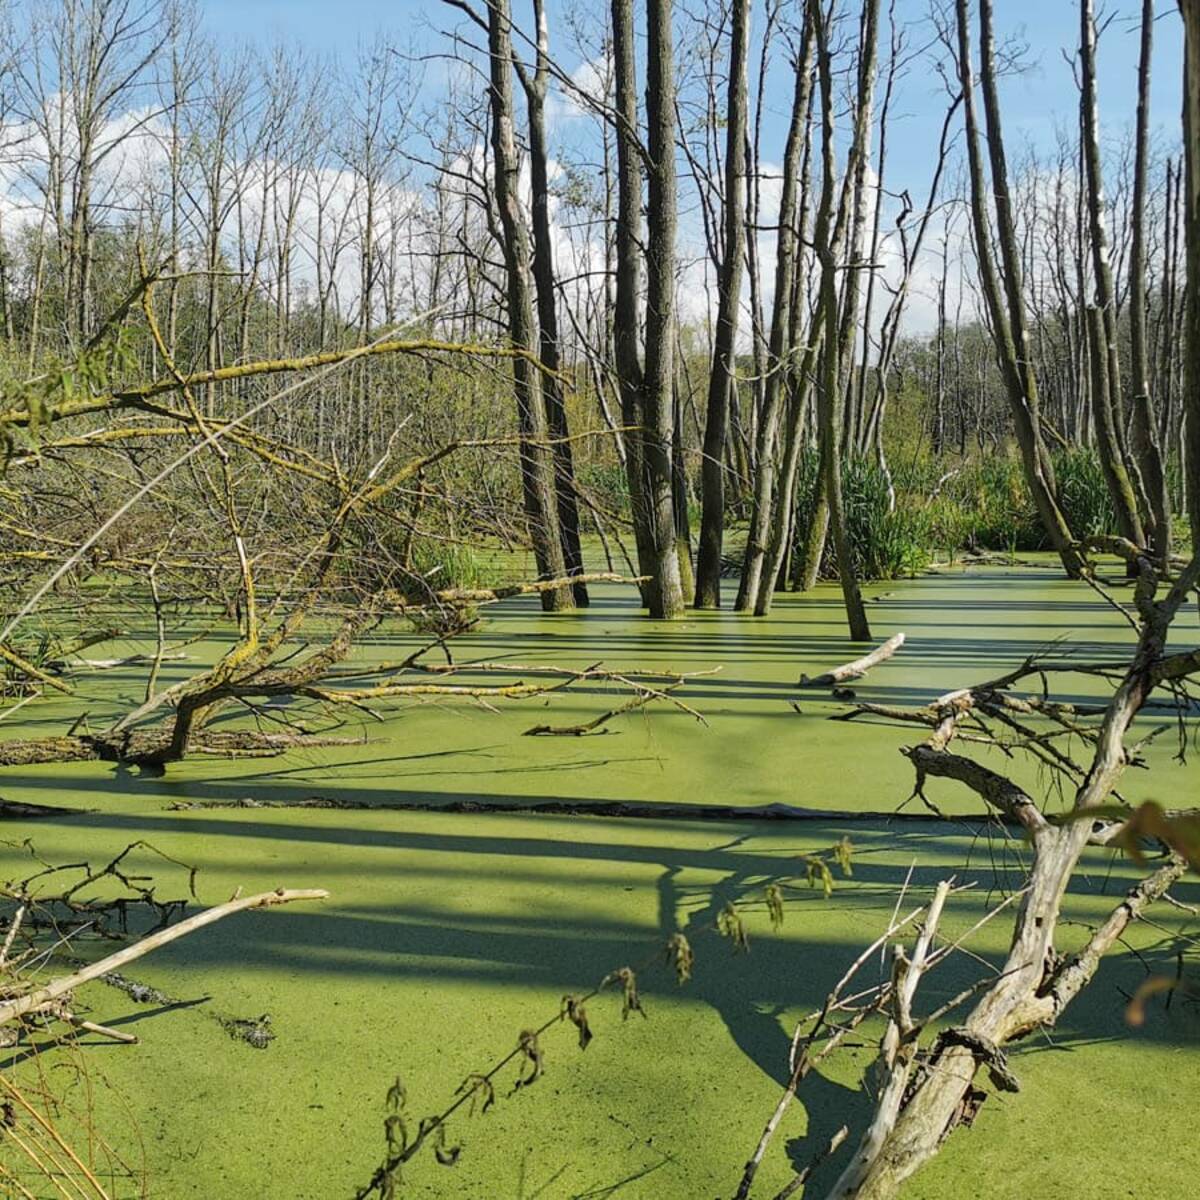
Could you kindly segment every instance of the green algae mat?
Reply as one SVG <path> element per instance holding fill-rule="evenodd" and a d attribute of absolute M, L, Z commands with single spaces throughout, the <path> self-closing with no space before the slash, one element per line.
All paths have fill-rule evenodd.
<path fill-rule="evenodd" d="M 414 1123 L 517 1044 L 518 1036 L 618 967 L 647 961 L 675 929 L 690 934 L 697 959 L 692 980 L 680 987 L 665 964 L 638 973 L 645 1016 L 622 1017 L 619 988 L 588 1003 L 595 1039 L 585 1051 L 566 1022 L 544 1035 L 545 1074 L 517 1091 L 515 1067 L 500 1076 L 490 1111 L 457 1117 L 449 1136 L 462 1150 L 452 1168 L 423 1153 L 406 1171 L 402 1194 L 419 1197 L 728 1198 L 781 1091 L 795 1021 L 818 1005 L 847 964 L 886 926 L 904 878 L 915 903 L 946 877 L 963 886 L 946 913 L 946 936 L 965 931 L 1017 882 L 1023 847 L 951 785 L 931 786 L 929 797 L 955 819 L 937 823 L 889 818 L 912 791 L 911 770 L 899 752 L 915 731 L 877 721 L 832 721 L 847 705 L 795 682 L 862 653 L 847 641 L 836 591 L 780 600 L 767 620 L 707 612 L 670 626 L 641 618 L 627 589 L 603 588 L 584 615 L 548 618 L 523 600 L 490 609 L 483 629 L 454 644 L 456 659 L 704 671 L 679 693 L 708 723 L 659 706 L 615 719 L 604 736 L 523 738 L 530 725 L 586 722 L 623 699 L 600 685 L 497 707 L 416 703 L 356 729 L 365 742 L 262 759 L 186 761 L 157 776 L 88 763 L 0 773 L 2 798 L 87 811 L 4 824 L 3 878 L 28 874 L 27 837 L 46 861 L 104 861 L 138 839 L 196 869 L 201 903 L 278 886 L 328 888 L 328 901 L 236 916 L 140 960 L 128 972 L 153 995 L 90 984 L 80 998 L 96 1021 L 139 1035 L 137 1047 L 81 1038 L 82 1046 L 30 1055 L 28 1046 L 3 1051 L 5 1070 L 30 1087 L 53 1081 L 66 1098 L 65 1126 L 79 1115 L 125 1162 L 106 1179 L 114 1196 L 343 1198 L 368 1179 L 383 1151 L 384 1095 L 400 1074 Z M 1125 1023 L 1125 1002 L 1149 972 L 1173 974 L 1200 921 L 1164 907 L 1135 930 L 1052 1034 L 1028 1040 L 1010 1056 L 1022 1092 L 993 1096 L 906 1190 L 913 1198 L 1152 1197 L 1192 1196 L 1200 1163 L 1193 1116 L 1200 1098 L 1200 1012 L 1183 1000 L 1153 1002 L 1143 1028 Z M 1120 658 L 1133 639 L 1122 618 L 1085 587 L 1033 566 L 947 571 L 868 590 L 876 638 L 905 631 L 905 649 L 853 686 L 861 700 L 908 705 L 999 674 L 1045 648 L 1083 660 Z M 874 1031 L 807 1080 L 768 1153 L 755 1194 L 774 1195 L 842 1123 L 863 1118 L 862 1076 Z M 1200 775 L 1169 729 L 1147 747 L 1148 771 L 1130 772 L 1126 798 L 1193 803 Z M 1082 940 L 1135 877 L 1125 859 L 1097 851 L 1074 882 L 1063 913 Z M 79 681 L 93 725 L 139 701 L 145 672 L 117 671 Z M 803 883 L 802 858 L 846 837 L 854 844 L 853 871 L 827 896 Z M 672 817 L 670 804 L 813 809 L 807 820 L 772 821 Z M 981 963 L 961 958 L 923 984 L 921 1006 L 933 1009 L 979 974 Z M 8 736 L 62 732 L 68 709 L 49 699 L 6 722 Z M 411 632 L 385 626 L 357 651 L 362 662 L 396 658 L 417 643 Z M 729 900 L 745 914 L 751 951 L 738 955 L 710 927 Z M 140 850 L 130 864 L 158 878 L 161 895 L 186 895 L 188 873 Z M 595 802 L 663 806 L 650 817 L 518 811 L 551 802 L 579 810 Z M 973 951 L 993 964 L 1006 950 L 1003 917 L 971 939 Z M 784 925 L 771 928 L 763 888 L 788 880 Z M 1178 645 L 1199 641 L 1194 610 L 1179 618 Z M 259 1049 L 231 1031 L 267 1028 L 274 1038 Z M 1100 682 L 1071 680 L 1070 698 L 1102 695 Z M 1200 902 L 1200 886 L 1190 879 L 1175 891 L 1183 902 Z M 1025 767 L 1022 781 L 1044 794 L 1050 783 Z M 220 648 L 205 642 L 189 648 L 198 663 Z"/>

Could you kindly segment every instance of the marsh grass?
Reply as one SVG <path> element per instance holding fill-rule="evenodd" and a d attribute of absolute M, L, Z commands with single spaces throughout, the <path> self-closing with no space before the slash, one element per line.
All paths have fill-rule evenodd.
<path fill-rule="evenodd" d="M 891 580 L 913 576 L 937 560 L 953 561 L 962 553 L 1035 551 L 1047 548 L 1045 536 L 1017 458 L 1002 456 L 967 462 L 953 469 L 927 458 L 913 458 L 893 465 L 891 479 L 875 462 L 857 457 L 846 462 L 843 474 L 848 529 L 859 579 Z M 1116 532 L 1116 518 L 1095 452 L 1075 449 L 1056 455 L 1054 462 L 1062 503 L 1069 525 L 1078 537 Z M 799 478 L 795 552 L 796 572 L 803 570 L 804 544 L 815 510 L 817 455 L 810 449 L 803 458 Z M 837 563 L 831 542 L 827 542 L 820 573 L 825 579 L 836 575 Z"/>

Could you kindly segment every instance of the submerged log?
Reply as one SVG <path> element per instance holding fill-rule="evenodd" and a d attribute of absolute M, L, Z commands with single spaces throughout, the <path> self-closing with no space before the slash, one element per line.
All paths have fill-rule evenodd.
<path fill-rule="evenodd" d="M 172 730 L 159 727 L 148 730 L 128 731 L 115 735 L 106 733 L 14 740 L 0 743 L 0 767 L 88 761 L 120 762 L 135 765 L 155 765 L 169 761 L 172 744 Z M 202 731 L 192 736 L 188 745 L 191 752 L 231 756 L 280 754 L 292 748 L 360 744 L 364 739 L 280 732 L 268 733 L 248 731 Z"/>

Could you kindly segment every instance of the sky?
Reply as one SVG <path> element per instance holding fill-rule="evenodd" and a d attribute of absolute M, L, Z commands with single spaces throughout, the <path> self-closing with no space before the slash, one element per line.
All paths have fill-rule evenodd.
<path fill-rule="evenodd" d="M 216 37 L 254 44 L 288 39 L 315 53 L 353 57 L 357 48 L 381 33 L 418 53 L 446 47 L 439 31 L 459 27 L 476 36 L 461 14 L 438 0 L 198 0 L 205 25 Z M 1078 0 L 995 0 L 997 42 L 1002 46 L 1014 40 L 1025 45 L 1024 70 L 1002 79 L 1001 94 L 1010 162 L 1016 167 L 1026 146 L 1049 151 L 1059 130 L 1077 137 L 1078 90 L 1064 51 L 1073 54 L 1080 38 Z M 916 59 L 898 86 L 890 127 L 887 176 L 888 210 L 898 209 L 897 194 L 906 189 L 919 207 L 927 193 L 932 162 L 947 103 L 946 91 L 932 66 L 931 54 Z M 1099 93 L 1103 135 L 1115 142 L 1133 129 L 1142 0 L 1095 0 L 1102 20 L 1110 17 L 1099 46 Z M 1159 147 L 1172 152 L 1179 142 L 1183 35 L 1176 0 L 1155 0 L 1156 20 L 1151 120 Z M 584 64 L 568 52 L 565 17 L 568 12 L 599 41 L 604 0 L 547 0 L 552 50 L 561 66 L 572 73 Z M 781 46 L 776 70 L 769 76 L 763 130 L 763 169 L 781 159 L 792 89 Z M 915 280 L 905 326 L 923 329 L 934 321 L 931 261 L 921 261 Z M 570 121 L 571 103 L 549 109 L 563 117 L 551 127 L 552 151 L 570 156 L 590 123 Z M 705 257 L 697 214 L 681 214 L 682 253 L 694 262 Z M 928 0 L 895 0 L 896 21 L 919 28 L 928 11 Z M 435 108 L 446 67 L 428 65 L 418 103 Z M 531 27 L 531 0 L 512 0 L 515 22 Z M 880 59 L 886 63 L 889 38 L 886 20 L 881 31 Z M 687 26 L 682 15 L 690 0 L 676 0 L 677 28 Z M 690 291 L 701 298 L 711 291 L 707 280 Z M 762 21 L 763 4 L 755 0 L 754 21 Z M 764 263 L 773 257 L 773 245 L 762 245 Z M 927 29 L 911 34 L 912 44 L 919 44 Z M 844 10 L 853 13 L 857 0 L 846 0 Z M 784 0 L 796 10 L 799 0 Z M 885 229 L 892 220 L 885 210 Z"/>
<path fill-rule="evenodd" d="M 456 24 L 460 17 L 438 0 L 199 0 L 209 30 L 237 41 L 269 41 L 282 37 L 322 52 L 353 54 L 357 44 L 381 32 L 432 43 L 436 31 Z M 1025 133 L 1036 139 L 1052 138 L 1056 121 L 1073 121 L 1076 96 L 1073 80 L 1061 52 L 1078 43 L 1078 7 L 1074 0 L 996 0 L 997 36 L 1016 35 L 1030 44 L 1031 67 L 1021 78 L 1007 80 L 1004 90 L 1005 116 L 1014 135 Z M 1100 45 L 1100 83 L 1102 120 L 1114 129 L 1132 120 L 1141 0 L 1098 0 L 1098 8 L 1115 17 Z M 1182 65 L 1182 34 L 1175 0 L 1156 0 L 1157 13 L 1153 107 L 1156 124 L 1173 130 L 1178 127 Z M 897 131 L 898 150 L 928 148 L 929 121 L 941 119 L 942 99 L 932 79 L 930 88 L 907 87 L 905 97 L 909 117 Z M 898 20 L 921 18 L 927 10 L 926 0 L 897 0 Z M 583 0 L 575 10 L 600 12 L 604 0 Z M 556 28 L 552 17 L 562 0 L 550 0 L 551 36 Z M 514 0 L 514 17 L 520 24 L 523 16 L 521 0 Z"/>

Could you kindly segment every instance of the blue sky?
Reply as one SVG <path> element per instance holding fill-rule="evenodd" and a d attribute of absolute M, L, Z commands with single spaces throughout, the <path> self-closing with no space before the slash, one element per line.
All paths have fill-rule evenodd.
<path fill-rule="evenodd" d="M 353 57 L 357 46 L 384 32 L 397 44 L 419 53 L 446 47 L 438 32 L 465 23 L 461 14 L 434 0 L 198 0 L 209 32 L 236 42 L 295 41 L 310 51 Z M 1010 162 L 1017 167 L 1027 144 L 1049 151 L 1060 129 L 1076 137 L 1079 93 L 1062 51 L 1074 52 L 1079 37 L 1077 0 L 995 0 L 999 41 L 1018 37 L 1028 45 L 1027 70 L 1002 80 L 1002 96 Z M 898 88 L 890 130 L 887 179 L 889 213 L 896 209 L 899 190 L 907 189 L 919 207 L 926 195 L 936 145 L 948 99 L 929 60 L 916 61 Z M 1141 0 L 1096 0 L 1103 13 L 1114 16 L 1101 39 L 1099 58 L 1101 113 L 1106 138 L 1115 140 L 1133 128 Z M 1174 153 L 1179 142 L 1182 59 L 1181 26 L 1175 0 L 1156 0 L 1155 72 L 1152 105 L 1158 145 Z M 780 161 L 792 88 L 783 68 L 769 76 L 762 154 L 766 171 Z M 569 7 L 585 30 L 601 31 L 599 19 L 578 19 L 580 13 L 600 15 L 605 0 L 548 0 L 552 47 L 562 68 L 572 71 L 580 64 L 565 53 L 564 15 Z M 566 120 L 552 128 L 552 154 L 594 157 L 588 125 Z M 932 292 L 917 277 L 908 317 L 915 328 L 932 322 Z M 435 113 L 445 66 L 435 63 L 429 67 L 417 101 L 423 112 Z M 697 212 L 683 212 L 681 234 L 694 259 L 704 257 Z M 897 0 L 897 22 L 921 20 L 928 11 L 927 0 Z M 530 25 L 531 0 L 512 0 L 516 21 Z M 889 35 L 884 24 L 880 55 L 885 61 Z M 755 19 L 761 21 L 761 0 L 756 0 Z M 764 262 L 774 250 L 763 246 Z"/>
<path fill-rule="evenodd" d="M 436 30 L 457 23 L 458 15 L 436 0 L 199 0 L 206 24 L 213 33 L 238 41 L 266 42 L 283 37 L 319 51 L 352 55 L 357 45 L 382 30 L 402 41 L 414 40 L 428 47 L 436 41 Z M 1030 45 L 1033 64 L 1023 77 L 1006 81 L 1004 91 L 1006 117 L 1014 137 L 1023 132 L 1037 141 L 1052 137 L 1055 124 L 1074 121 L 1075 87 L 1061 51 L 1077 44 L 1079 11 L 1074 0 L 997 0 L 998 34 L 1021 34 Z M 1102 119 L 1113 132 L 1132 120 L 1140 0 L 1101 0 L 1102 9 L 1116 15 L 1100 46 Z M 1180 24 L 1175 0 L 1155 0 L 1159 16 L 1156 32 L 1155 121 L 1173 141 L 1178 127 L 1182 57 Z M 908 117 L 897 127 L 896 144 L 899 158 L 907 151 L 927 150 L 932 121 L 939 121 L 944 106 L 933 79 L 927 89 L 910 79 L 903 96 Z M 898 0 L 898 17 L 916 19 L 926 12 L 926 0 Z M 598 11 L 603 0 L 590 0 L 575 11 Z M 515 0 L 513 13 L 520 22 L 525 5 Z M 562 3 L 551 0 L 551 15 Z"/>

